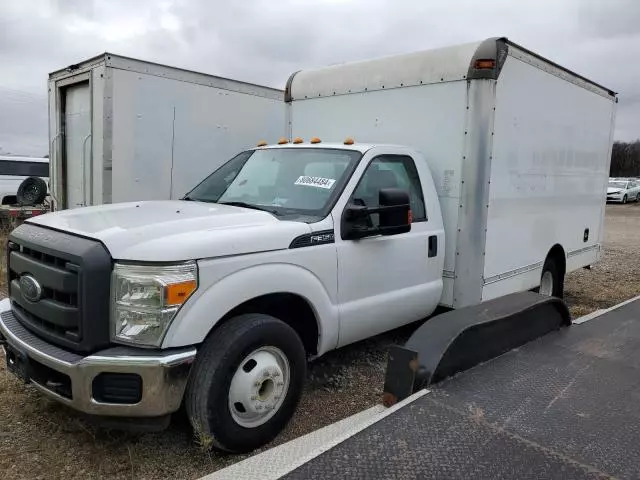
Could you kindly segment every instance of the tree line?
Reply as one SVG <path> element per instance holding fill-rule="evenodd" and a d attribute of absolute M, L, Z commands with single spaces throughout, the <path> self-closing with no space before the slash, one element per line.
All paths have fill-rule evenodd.
<path fill-rule="evenodd" d="M 633 142 L 628 142 L 616 141 L 613 145 L 610 172 L 610 177 L 640 177 L 640 139 Z"/>

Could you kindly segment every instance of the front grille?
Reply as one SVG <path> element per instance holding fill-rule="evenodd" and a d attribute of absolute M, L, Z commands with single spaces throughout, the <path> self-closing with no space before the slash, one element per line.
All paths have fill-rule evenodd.
<path fill-rule="evenodd" d="M 103 245 L 98 242 L 24 223 L 11 233 L 8 246 L 8 283 L 13 312 L 20 323 L 37 335 L 53 343 L 73 351 L 90 352 L 108 344 L 109 340 L 108 321 L 108 305 L 111 259 Z M 21 277 L 30 276 L 39 286 L 39 295 L 34 298 L 27 284 L 27 292 L 22 291 Z"/>
<path fill-rule="evenodd" d="M 9 281 L 11 297 L 16 315 L 21 321 L 37 331 L 42 331 L 77 342 L 81 341 L 80 320 L 78 306 L 78 266 L 58 257 L 12 242 L 9 246 Z M 19 278 L 24 275 L 30 275 L 38 281 L 42 288 L 42 292 L 38 301 L 34 302 L 27 300 L 23 294 Z"/>

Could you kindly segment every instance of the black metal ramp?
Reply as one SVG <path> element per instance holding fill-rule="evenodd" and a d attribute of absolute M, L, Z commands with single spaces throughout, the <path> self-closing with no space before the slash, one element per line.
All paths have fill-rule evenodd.
<path fill-rule="evenodd" d="M 431 392 L 397 411 L 289 473 L 285 478 L 296 479 L 348 478 L 353 479 L 440 479 L 449 478 L 472 479 L 508 479 L 640 478 L 640 301 L 635 301 L 585 323 L 554 332 L 431 387 Z"/>

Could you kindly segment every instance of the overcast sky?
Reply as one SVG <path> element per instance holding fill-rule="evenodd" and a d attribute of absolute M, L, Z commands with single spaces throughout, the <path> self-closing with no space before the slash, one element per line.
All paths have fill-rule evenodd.
<path fill-rule="evenodd" d="M 291 72 L 303 68 L 463 43 L 493 36 L 505 36 L 526 47 L 618 92 L 620 100 L 617 119 L 616 138 L 622 140 L 640 139 L 640 0 L 448 0 L 178 0 L 0 0 L 0 150 L 40 156 L 48 152 L 46 82 L 48 73 L 106 51 L 236 79 L 282 88 Z"/>

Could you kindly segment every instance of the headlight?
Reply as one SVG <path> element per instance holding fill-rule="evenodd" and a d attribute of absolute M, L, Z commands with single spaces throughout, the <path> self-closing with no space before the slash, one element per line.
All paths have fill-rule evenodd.
<path fill-rule="evenodd" d="M 117 342 L 151 346 L 160 346 L 166 332 L 180 307 L 197 288 L 197 268 L 195 262 L 163 266 L 116 264 L 112 276 L 112 302 L 111 319 L 112 339 Z"/>

